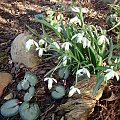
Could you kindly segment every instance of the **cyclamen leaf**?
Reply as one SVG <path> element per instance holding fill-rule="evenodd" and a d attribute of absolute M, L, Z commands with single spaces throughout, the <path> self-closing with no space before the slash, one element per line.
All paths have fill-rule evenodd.
<path fill-rule="evenodd" d="M 29 82 L 26 80 L 22 80 L 20 83 L 23 90 L 27 90 L 29 87 Z"/>
<path fill-rule="evenodd" d="M 57 86 L 56 86 L 54 90 L 51 92 L 51 96 L 55 99 L 61 99 L 65 94 L 65 88 L 63 86 L 59 85 Z"/>
<path fill-rule="evenodd" d="M 59 77 L 62 79 L 67 79 L 69 75 L 69 71 L 68 68 L 67 68 L 63 67 L 65 68 L 60 68 L 58 72 Z"/>
<path fill-rule="evenodd" d="M 10 117 L 16 115 L 18 113 L 19 107 L 18 103 L 19 103 L 17 99 L 12 99 L 6 102 L 2 105 L 0 110 L 2 115 L 6 117 Z"/>
<path fill-rule="evenodd" d="M 17 90 L 19 91 L 22 90 L 22 87 L 20 82 L 17 86 Z"/>
<path fill-rule="evenodd" d="M 35 85 L 37 82 L 37 76 L 34 74 L 30 72 L 27 72 L 24 77 L 24 80 L 28 81 L 31 86 L 35 86 Z"/>
<path fill-rule="evenodd" d="M 24 101 L 26 102 L 30 101 L 33 96 L 35 92 L 35 88 L 34 87 L 30 87 L 29 90 L 30 91 L 26 93 L 24 97 Z"/>
<path fill-rule="evenodd" d="M 39 117 L 40 111 L 40 109 L 38 105 L 34 103 L 30 104 L 27 102 L 25 102 L 20 106 L 19 111 L 20 115 L 23 120 L 35 120 Z"/>

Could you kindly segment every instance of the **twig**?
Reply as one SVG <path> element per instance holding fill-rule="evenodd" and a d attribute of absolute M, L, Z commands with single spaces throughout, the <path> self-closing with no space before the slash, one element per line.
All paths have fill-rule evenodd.
<path fill-rule="evenodd" d="M 39 116 L 44 116 L 39 120 L 44 120 L 45 117 L 48 112 L 55 107 L 54 103 L 53 105 L 47 108 L 47 110 L 44 110 L 46 111 Z"/>

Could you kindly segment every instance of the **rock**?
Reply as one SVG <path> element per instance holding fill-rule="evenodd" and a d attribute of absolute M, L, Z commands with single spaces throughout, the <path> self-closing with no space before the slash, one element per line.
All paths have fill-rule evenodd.
<path fill-rule="evenodd" d="M 9 84 L 12 79 L 12 75 L 8 73 L 4 72 L 0 72 L 0 98 L 3 93 L 4 88 Z"/>
<path fill-rule="evenodd" d="M 90 112 L 92 112 L 93 109 L 95 105 L 96 101 L 96 100 L 100 99 L 100 98 L 102 95 L 104 89 L 104 85 L 101 85 L 100 89 L 98 90 L 96 95 L 92 97 L 91 94 L 93 90 L 93 88 L 96 82 L 96 78 L 97 77 L 93 76 L 88 80 L 79 81 L 78 84 L 78 88 L 80 89 L 81 93 L 80 95 L 76 93 L 77 94 L 75 94 L 70 98 L 69 98 L 67 102 L 63 104 L 59 107 L 58 106 L 58 110 L 63 111 L 63 109 L 66 113 L 65 118 L 66 116 L 66 120 L 87 120 L 87 118 Z"/>
<path fill-rule="evenodd" d="M 26 51 L 25 45 L 27 41 L 30 37 L 30 35 L 26 33 L 21 33 L 23 34 L 19 34 L 14 40 L 11 46 L 11 56 L 13 61 L 15 62 L 22 63 L 26 66 L 30 68 L 32 68 L 36 66 L 40 63 L 40 57 L 39 59 L 38 54 L 35 49 L 35 46 L 31 47 L 32 48 L 28 51 Z"/>

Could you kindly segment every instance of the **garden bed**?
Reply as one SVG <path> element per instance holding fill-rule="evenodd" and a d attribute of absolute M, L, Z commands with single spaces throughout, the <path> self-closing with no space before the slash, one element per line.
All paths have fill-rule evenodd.
<path fill-rule="evenodd" d="M 23 79 L 26 71 L 30 71 L 34 73 L 38 78 L 38 82 L 35 87 L 35 92 L 34 96 L 31 100 L 31 102 L 33 102 L 37 103 L 40 107 L 41 113 L 38 119 L 39 120 L 63 120 L 67 112 L 62 109 L 62 110 L 58 107 L 66 103 L 68 99 L 69 98 L 65 97 L 61 100 L 54 100 L 51 96 L 50 92 L 47 87 L 47 84 L 42 80 L 44 80 L 44 76 L 48 70 L 48 69 L 52 69 L 52 67 L 56 65 L 55 64 L 54 60 L 50 59 L 51 60 L 43 60 L 38 66 L 33 69 L 30 69 L 21 64 L 16 63 L 12 62 L 10 53 L 11 45 L 12 42 L 17 35 L 24 32 L 28 32 L 28 28 L 25 26 L 27 25 L 34 29 L 35 29 L 41 33 L 40 25 L 33 21 L 33 19 L 35 15 L 40 13 L 45 14 L 45 12 L 51 8 L 55 10 L 59 9 L 58 8 L 58 3 L 41 1 L 40 2 L 28 1 L 17 1 L 15 0 L 11 2 L 12 1 L 6 0 L 7 1 L 2 0 L 0 4 L 0 54 L 3 53 L 2 58 L 0 55 L 0 72 L 5 71 L 9 73 L 13 76 L 13 80 L 12 81 L 4 90 L 3 94 L 0 98 L 0 106 L 7 100 L 3 99 L 9 94 L 11 93 L 13 94 L 13 98 L 16 98 L 23 102 L 23 98 L 24 92 L 18 92 L 16 88 L 19 81 Z M 100 119 L 109 120 L 119 120 L 120 118 L 120 82 L 113 79 L 109 81 L 108 86 L 106 86 L 102 95 L 99 99 L 95 101 L 95 105 L 93 110 L 89 115 L 87 119 L 90 120 L 102 120 Z M 87 15 L 85 20 L 87 23 L 101 26 L 102 28 L 109 29 L 108 25 L 106 24 L 105 19 L 106 16 L 109 12 L 109 7 L 103 6 L 102 6 L 100 2 L 90 2 L 88 5 L 88 2 L 83 2 L 82 8 L 87 7 L 89 11 L 90 10 L 91 10 L 91 14 Z M 0 113 L 0 120 L 19 120 L 21 119 L 19 115 L 14 116 L 14 117 L 7 118 L 3 117 Z M 74 76 L 70 76 L 66 88 L 68 89 L 72 84 L 71 78 L 74 78 Z M 115 56 L 116 55 L 120 55 L 120 48 L 119 48 L 114 51 Z M 115 31 L 111 31 L 107 33 L 109 34 L 108 35 L 114 36 L 114 32 Z M 65 13 L 66 17 L 70 15 L 67 12 Z M 116 37 L 115 39 L 115 36 L 113 42 L 116 43 Z M 65 9 L 70 6 L 67 4 Z M 55 13 L 59 14 L 59 11 Z M 120 42 L 120 40 L 117 41 L 118 42 Z M 62 7 L 62 2 L 61 5 Z"/>

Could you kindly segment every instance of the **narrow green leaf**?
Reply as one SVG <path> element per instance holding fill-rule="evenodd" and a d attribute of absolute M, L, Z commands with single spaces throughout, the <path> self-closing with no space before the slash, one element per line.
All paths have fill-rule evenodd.
<path fill-rule="evenodd" d="M 40 23 L 46 26 L 52 30 L 53 30 L 55 34 L 59 37 L 60 37 L 60 33 L 51 25 L 50 26 L 50 22 L 49 24 L 48 22 L 44 20 L 36 19 L 35 21 Z"/>
<path fill-rule="evenodd" d="M 104 80 L 104 75 L 99 73 L 97 75 L 97 81 L 93 89 L 92 96 L 94 96 L 96 92 L 99 88 L 101 84 Z"/>
<path fill-rule="evenodd" d="M 110 41 L 110 46 L 108 58 L 108 62 L 111 63 L 111 61 L 113 50 L 113 43 L 111 38 Z"/>
<path fill-rule="evenodd" d="M 102 71 L 106 70 L 111 68 L 110 67 L 100 66 L 98 66 L 94 69 L 97 70 L 104 70 Z"/>
<path fill-rule="evenodd" d="M 31 33 L 39 38 L 41 38 L 40 34 L 38 32 L 27 25 L 26 26 Z"/>

